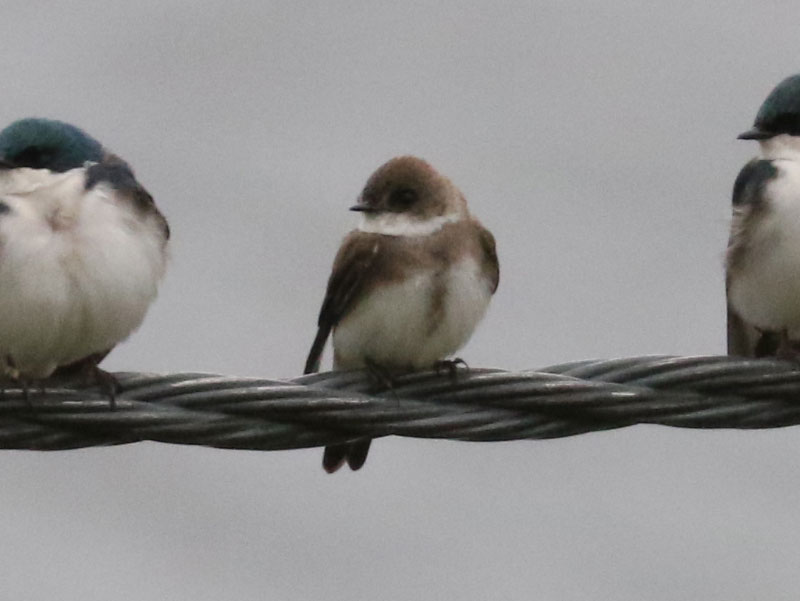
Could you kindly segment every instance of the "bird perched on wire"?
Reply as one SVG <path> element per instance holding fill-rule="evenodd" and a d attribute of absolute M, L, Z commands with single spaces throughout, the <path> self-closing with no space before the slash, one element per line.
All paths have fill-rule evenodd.
<path fill-rule="evenodd" d="M 115 390 L 116 383 L 96 365 L 117 343 L 127 338 L 141 324 L 165 270 L 169 227 L 146 190 L 137 181 L 130 167 L 78 127 L 60 121 L 36 118 L 18 120 L 0 131 L 0 373 L 26 387 L 50 376 L 58 369 L 85 369 Z"/>
<path fill-rule="evenodd" d="M 352 210 L 361 213 L 360 225 L 345 237 L 336 256 L 318 320 L 318 331 L 308 356 L 304 374 L 317 371 L 327 338 L 332 333 L 335 369 L 367 368 L 384 380 L 400 373 L 434 367 L 464 345 L 483 316 L 499 281 L 499 268 L 494 238 L 469 212 L 465 198 L 454 184 L 423 160 L 412 156 L 401 156 L 387 162 L 371 175 Z M 370 439 L 357 439 L 346 443 L 326 447 L 323 459 L 323 468 L 331 474 L 346 462 L 355 471 L 366 461 Z"/>
<path fill-rule="evenodd" d="M 737 137 L 759 142 L 761 155 L 745 165 L 737 177 L 733 191 L 733 216 L 726 258 L 726 284 L 728 311 L 728 354 L 760 357 L 767 356 L 795 359 L 800 358 L 796 345 L 800 339 L 800 74 L 786 78 L 772 90 L 758 111 L 753 127 Z"/>

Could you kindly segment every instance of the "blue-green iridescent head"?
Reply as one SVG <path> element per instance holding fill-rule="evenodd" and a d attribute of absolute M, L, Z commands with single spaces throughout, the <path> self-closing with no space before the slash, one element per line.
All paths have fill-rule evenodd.
<path fill-rule="evenodd" d="M 738 136 L 739 139 L 750 139 L 761 140 L 768 139 L 781 134 L 800 136 L 800 74 L 796 74 L 785 79 L 774 88 L 760 107 L 752 128 Z"/>
<path fill-rule="evenodd" d="M 87 161 L 99 162 L 104 155 L 102 145 L 96 140 L 77 127 L 61 121 L 41 118 L 26 118 L 13 122 L 0 132 L 0 160 L 12 167 L 27 167 L 61 172 L 83 166 Z"/>

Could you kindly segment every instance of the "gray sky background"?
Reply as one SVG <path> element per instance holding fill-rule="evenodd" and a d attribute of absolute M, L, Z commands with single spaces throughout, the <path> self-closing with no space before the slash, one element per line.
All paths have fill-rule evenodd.
<path fill-rule="evenodd" d="M 724 352 L 723 254 L 733 179 L 757 147 L 734 137 L 749 126 L 762 99 L 781 78 L 800 70 L 799 10 L 795 2 L 351 2 L 109 1 L 101 3 L 10 0 L 3 4 L 0 124 L 31 114 L 76 122 L 130 162 L 172 223 L 173 257 L 164 285 L 142 328 L 106 360 L 107 369 L 290 377 L 301 372 L 335 249 L 356 220 L 347 210 L 371 171 L 393 155 L 411 153 L 424 157 L 459 184 L 475 214 L 496 234 L 502 268 L 501 285 L 487 316 L 462 354 L 472 365 L 527 369 L 571 360 L 652 354 L 704 354 Z M 480 444 L 394 439 L 377 442 L 363 471 L 326 476 L 320 468 L 320 450 L 260 453 L 148 444 L 57 453 L 5 452 L 0 470 L 0 587 L 4 599 L 79 600 L 435 599 L 796 600 L 800 582 L 798 429 L 728 432 L 636 427 L 554 441 Z"/>

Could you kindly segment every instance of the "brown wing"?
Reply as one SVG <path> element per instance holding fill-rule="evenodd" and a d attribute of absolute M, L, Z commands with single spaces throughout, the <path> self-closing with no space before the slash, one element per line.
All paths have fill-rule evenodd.
<path fill-rule="evenodd" d="M 499 264 L 496 249 L 496 245 L 494 237 L 489 230 L 479 224 L 479 239 L 484 255 L 484 267 L 491 276 L 492 284 L 492 293 L 495 292 L 499 284 Z"/>
<path fill-rule="evenodd" d="M 354 305 L 362 293 L 364 283 L 376 267 L 381 244 L 380 236 L 358 232 L 351 232 L 344 240 L 336 256 L 318 320 L 318 330 L 306 361 L 304 374 L 318 371 L 323 350 L 328 337 L 332 329 L 347 313 Z"/>

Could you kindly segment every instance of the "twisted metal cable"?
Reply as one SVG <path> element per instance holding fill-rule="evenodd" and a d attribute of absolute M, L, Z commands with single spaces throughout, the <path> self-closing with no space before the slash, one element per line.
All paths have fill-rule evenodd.
<path fill-rule="evenodd" d="M 401 377 L 391 390 L 378 391 L 364 372 L 328 372 L 287 380 L 275 380 L 188 373 L 168 375 L 117 373 L 123 388 L 112 411 L 108 398 L 99 389 L 69 387 L 67 383 L 49 383 L 45 391 L 4 390 L 0 399 L 0 449 L 58 450 L 92 446 L 125 444 L 145 440 L 226 448 L 269 450 L 322 446 L 363 436 L 378 437 L 390 435 L 480 441 L 556 438 L 644 423 L 696 428 L 772 428 L 800 424 L 800 366 L 791 363 L 717 356 L 686 357 L 650 356 L 610 360 L 586 361 L 557 365 L 534 371 L 512 372 L 494 369 L 459 370 L 455 376 L 427 372 Z"/>

